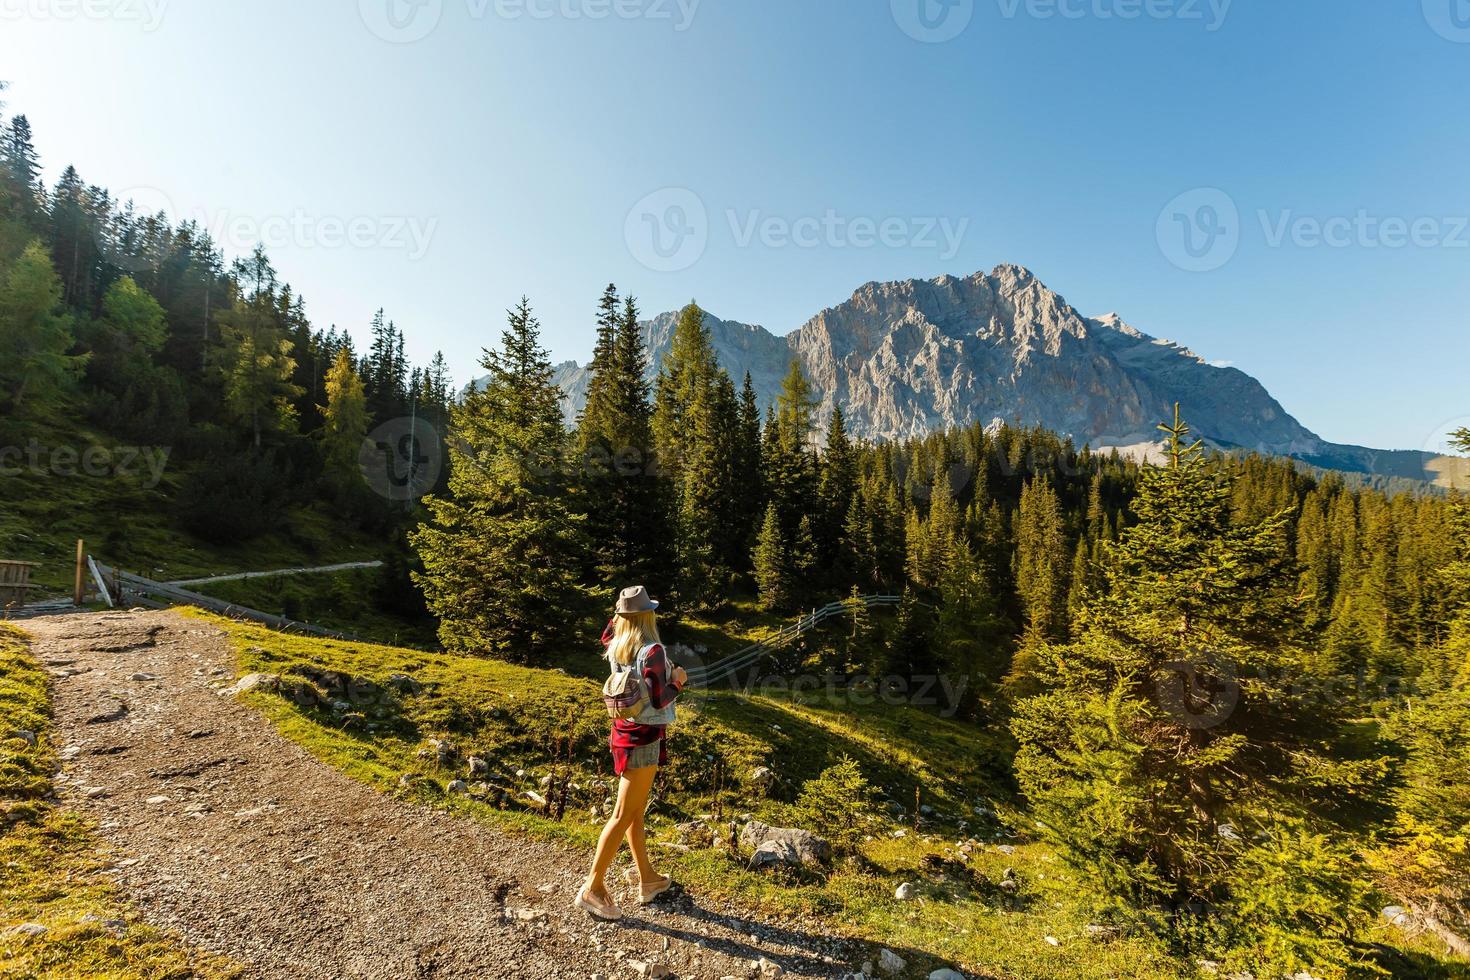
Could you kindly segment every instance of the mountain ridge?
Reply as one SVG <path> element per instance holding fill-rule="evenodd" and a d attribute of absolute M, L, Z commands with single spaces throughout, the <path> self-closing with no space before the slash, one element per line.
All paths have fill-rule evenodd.
<path fill-rule="evenodd" d="M 818 398 L 822 417 L 841 404 L 851 433 L 866 439 L 898 439 L 977 422 L 1040 425 L 1100 450 L 1115 448 L 1147 455 L 1159 440 L 1155 426 L 1179 401 L 1196 432 L 1217 448 L 1292 457 L 1319 468 L 1445 483 L 1445 457 L 1420 451 L 1384 450 L 1328 442 L 1301 424 L 1252 376 L 1234 366 L 1212 363 L 1186 346 L 1139 331 L 1115 312 L 1086 317 L 1024 266 L 1002 263 L 989 273 L 864 283 L 844 302 L 825 308 L 783 337 L 761 326 L 705 315 L 718 362 L 738 381 L 748 371 L 762 406 L 774 399 L 792 358 L 799 359 Z M 669 347 L 679 312 L 673 310 L 642 322 L 652 379 Z M 574 360 L 555 366 L 567 418 L 573 422 L 585 399 L 588 369 Z"/>

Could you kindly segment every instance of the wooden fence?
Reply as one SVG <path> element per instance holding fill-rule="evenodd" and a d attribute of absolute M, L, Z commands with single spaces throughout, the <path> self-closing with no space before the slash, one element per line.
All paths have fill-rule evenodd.
<path fill-rule="evenodd" d="M 191 591 L 172 584 L 159 582 L 107 566 L 88 556 L 87 563 L 102 599 L 110 606 L 144 605 L 159 608 L 172 605 L 188 605 L 200 607 L 229 617 L 254 621 L 285 633 L 302 633 L 341 640 L 360 641 L 355 635 L 293 620 Z"/>
<path fill-rule="evenodd" d="M 866 595 L 830 603 L 805 615 L 767 639 L 742 649 L 706 666 L 693 668 L 689 672 L 691 685 L 706 688 L 734 677 L 735 673 L 753 666 L 776 650 L 785 646 L 802 635 L 814 629 L 824 621 L 837 615 L 850 615 L 858 604 L 867 608 L 897 605 L 901 600 L 900 595 Z"/>

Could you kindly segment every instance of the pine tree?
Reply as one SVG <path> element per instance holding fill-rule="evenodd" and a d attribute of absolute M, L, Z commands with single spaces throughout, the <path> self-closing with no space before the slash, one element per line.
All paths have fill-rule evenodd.
<path fill-rule="evenodd" d="M 1025 610 L 1028 631 L 1043 639 L 1060 639 L 1065 633 L 1065 586 L 1067 559 L 1062 513 L 1056 492 L 1048 482 L 1039 478 L 1028 482 L 1022 492 L 1017 520 L 1015 564 L 1016 585 Z"/>
<path fill-rule="evenodd" d="M 772 503 L 768 506 L 763 524 L 756 543 L 753 560 L 754 572 L 759 591 L 762 608 L 769 611 L 787 608 L 791 599 L 788 557 L 776 505 Z"/>
<path fill-rule="evenodd" d="M 857 462 L 854 448 L 846 432 L 845 420 L 840 407 L 834 407 L 829 423 L 826 446 L 821 458 L 818 496 L 819 512 L 818 544 L 822 562 L 830 568 L 837 558 L 846 520 L 857 485 Z"/>
<path fill-rule="evenodd" d="M 609 284 L 600 299 L 596 321 L 596 340 L 589 371 L 586 401 L 578 425 L 578 443 L 581 453 L 609 457 L 616 447 L 615 386 L 619 379 L 617 341 L 621 319 L 617 289 L 614 284 Z"/>
<path fill-rule="evenodd" d="M 0 285 L 0 401 L 7 415 L 39 414 L 55 404 L 84 366 L 85 358 L 69 354 L 73 341 L 71 317 L 63 311 L 61 282 L 44 247 L 38 242 L 28 245 Z"/>
<path fill-rule="evenodd" d="M 364 387 L 354 368 L 350 354 L 344 349 L 339 352 L 325 378 L 324 389 L 327 401 L 320 409 L 323 419 L 321 434 L 325 474 L 329 483 L 341 497 L 360 482 L 359 457 L 362 442 L 369 428 Z"/>
<path fill-rule="evenodd" d="M 600 393 L 583 414 L 578 434 L 593 561 L 600 581 L 611 588 L 616 583 L 640 582 L 657 595 L 667 595 L 673 581 L 673 516 L 668 487 L 654 465 L 651 406 L 645 372 L 647 359 L 635 299 L 626 296 L 619 310 L 610 300 L 616 299 L 613 287 L 608 287 L 599 308 L 599 345 L 606 348 L 595 363 L 592 380 Z M 602 336 L 604 320 L 610 323 L 610 336 Z"/>
<path fill-rule="evenodd" d="M 1075 627 L 1079 639 L 1067 646 L 1045 645 L 1040 652 L 1044 692 L 1020 702 L 1013 728 L 1019 742 L 1017 776 L 1047 836 L 1069 863 L 1093 877 L 1107 892 L 1134 901 L 1227 900 L 1231 866 L 1240 849 L 1216 827 L 1227 820 L 1249 829 L 1265 811 L 1249 806 L 1286 782 L 1297 767 L 1309 765 L 1334 719 L 1329 711 L 1308 711 L 1291 690 L 1312 658 L 1296 644 L 1295 571 L 1288 558 L 1286 512 L 1244 525 L 1231 524 L 1231 482 L 1205 460 L 1177 415 L 1174 424 L 1160 427 L 1169 434 L 1169 465 L 1145 471 L 1134 506 L 1138 520 L 1111 550 L 1106 595 L 1092 599 Z"/>
<path fill-rule="evenodd" d="M 761 417 L 751 377 L 748 371 L 744 375 L 739 398 L 734 458 L 735 474 L 734 481 L 739 490 L 731 503 L 733 519 L 741 540 L 742 560 L 738 563 L 741 568 L 748 567 L 743 555 L 749 554 L 763 519 L 767 496 L 765 476 L 762 470 L 762 440 Z"/>
<path fill-rule="evenodd" d="M 724 603 L 732 576 L 743 563 L 748 532 L 737 510 L 730 505 L 743 490 L 739 484 L 738 401 L 729 378 L 717 364 L 702 311 L 693 303 L 682 312 L 658 379 L 652 427 L 660 472 L 669 476 L 676 507 L 675 536 L 678 585 L 688 606 L 709 609 Z"/>
<path fill-rule="evenodd" d="M 562 423 L 560 394 L 527 299 L 510 312 L 499 350 L 486 350 L 481 363 L 490 376 L 482 389 L 471 392 L 452 413 L 450 496 L 424 499 L 433 519 L 411 535 L 425 570 L 414 576 L 430 608 L 440 619 L 440 639 L 449 650 L 491 655 L 518 662 L 539 662 L 576 628 L 586 597 L 578 581 L 579 557 L 587 548 L 579 521 L 568 506 L 561 456 L 567 438 Z"/>
<path fill-rule="evenodd" d="M 42 205 L 44 193 L 40 178 L 41 169 L 38 156 L 33 144 L 32 131 L 27 117 L 23 114 L 13 117 L 0 136 L 0 192 L 6 205 L 18 215 L 26 227 L 39 234 L 42 224 Z"/>

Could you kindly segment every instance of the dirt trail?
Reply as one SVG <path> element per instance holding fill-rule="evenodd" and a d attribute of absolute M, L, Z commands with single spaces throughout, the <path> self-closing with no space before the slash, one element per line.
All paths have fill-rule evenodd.
<path fill-rule="evenodd" d="M 795 976 L 841 977 L 865 952 L 822 937 L 746 917 L 684 893 L 642 909 L 624 901 L 625 921 L 599 925 L 569 907 L 589 855 L 516 838 L 467 819 L 399 803 L 323 765 L 277 733 L 259 714 L 212 689 L 234 671 L 225 636 L 213 627 L 166 612 L 113 613 L 40 618 L 26 623 L 36 657 L 54 674 L 57 738 L 64 761 L 57 788 L 68 806 L 94 816 L 116 857 L 112 871 L 150 923 L 177 931 L 192 944 L 233 957 L 262 977 L 628 977 L 642 964 L 658 964 L 680 977 L 753 977 L 752 961 L 765 956 Z"/>

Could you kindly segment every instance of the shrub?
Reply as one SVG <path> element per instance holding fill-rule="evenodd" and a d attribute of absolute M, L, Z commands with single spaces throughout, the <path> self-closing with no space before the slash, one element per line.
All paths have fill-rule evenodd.
<path fill-rule="evenodd" d="M 1230 901 L 1224 912 L 1233 950 L 1230 956 L 1231 963 L 1258 976 L 1293 975 L 1302 970 L 1323 978 L 1359 976 L 1369 969 L 1354 948 L 1361 911 L 1369 903 L 1370 887 L 1359 873 L 1355 857 L 1323 836 L 1302 829 L 1282 827 L 1264 842 L 1251 846 L 1241 854 L 1230 875 Z"/>
<path fill-rule="evenodd" d="M 803 824 L 826 838 L 839 853 L 855 853 L 872 818 L 873 791 L 856 762 L 845 755 L 840 761 L 805 783 L 793 808 L 794 813 Z"/>

